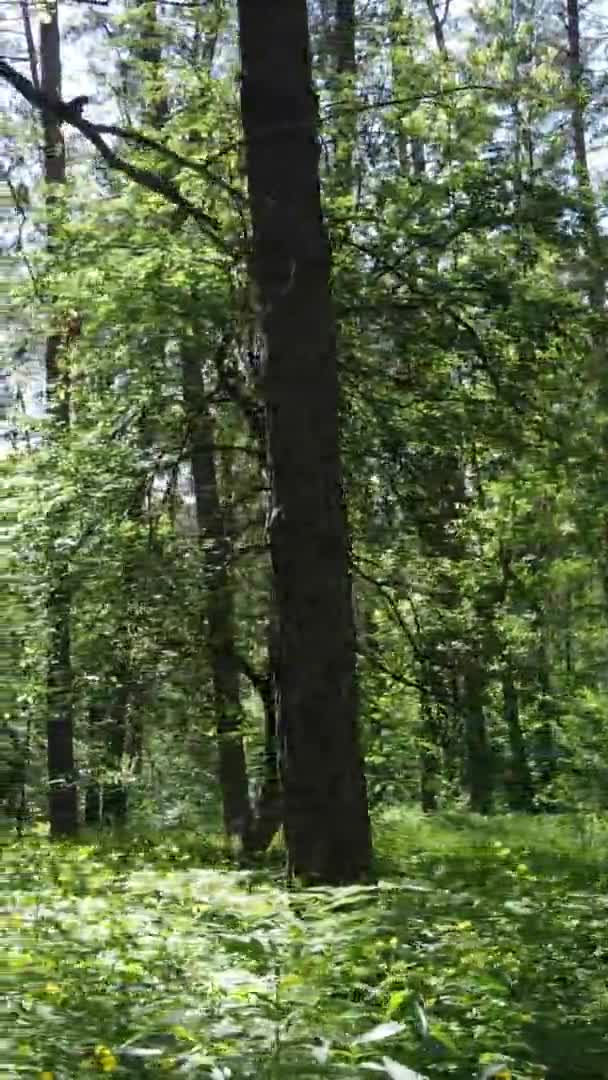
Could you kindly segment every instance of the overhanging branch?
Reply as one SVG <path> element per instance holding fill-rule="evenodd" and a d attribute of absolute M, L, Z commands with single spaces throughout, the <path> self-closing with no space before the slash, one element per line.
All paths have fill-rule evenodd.
<path fill-rule="evenodd" d="M 136 183 L 159 195 L 182 210 L 196 222 L 217 247 L 229 254 L 231 250 L 222 237 L 219 224 L 210 216 L 183 196 L 176 185 L 169 179 L 154 172 L 125 160 L 110 147 L 102 137 L 100 131 L 127 134 L 118 128 L 114 129 L 108 125 L 97 125 L 84 118 L 78 109 L 63 101 L 53 101 L 7 61 L 0 59 L 0 76 L 22 95 L 33 107 L 43 112 L 51 112 L 61 121 L 77 129 L 98 151 L 111 168 L 122 173 Z"/>

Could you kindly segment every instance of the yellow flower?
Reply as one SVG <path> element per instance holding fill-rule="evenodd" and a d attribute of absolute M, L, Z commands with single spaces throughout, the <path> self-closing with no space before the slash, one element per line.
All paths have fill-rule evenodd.
<path fill-rule="evenodd" d="M 103 1045 L 96 1045 L 94 1052 L 95 1060 L 98 1067 L 102 1072 L 114 1072 L 118 1067 L 118 1061 L 111 1049 Z"/>
<path fill-rule="evenodd" d="M 42 1071 L 39 1075 L 39 1080 L 54 1080 L 54 1072 L 46 1070 L 48 1071 Z"/>

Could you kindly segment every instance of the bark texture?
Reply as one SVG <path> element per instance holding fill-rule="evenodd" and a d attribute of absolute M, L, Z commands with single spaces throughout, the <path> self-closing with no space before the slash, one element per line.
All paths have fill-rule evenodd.
<path fill-rule="evenodd" d="M 207 640 L 213 683 L 215 720 L 217 734 L 219 775 L 226 835 L 247 836 L 250 830 L 252 814 L 250 805 L 246 762 L 242 736 L 242 718 L 238 668 L 235 656 L 234 597 L 229 570 L 230 550 L 219 492 L 214 449 L 214 422 L 205 393 L 199 355 L 190 345 L 184 344 L 181 349 L 183 392 L 190 437 L 192 474 L 198 531 L 205 565 Z"/>
<path fill-rule="evenodd" d="M 370 869 L 371 845 L 366 790 L 357 725 L 358 701 L 348 539 L 339 444 L 339 396 L 334 315 L 330 287 L 330 252 L 322 215 L 318 175 L 317 106 L 312 87 L 306 0 L 239 0 L 239 15 L 242 68 L 241 98 L 254 243 L 254 263 L 266 346 L 264 381 L 273 505 L 268 526 L 279 624 L 278 705 L 286 838 L 292 872 L 309 879 L 331 882 L 357 881 Z"/>
<path fill-rule="evenodd" d="M 61 536 L 61 520 L 56 514 L 50 524 L 51 540 L 49 545 L 50 583 L 47 604 L 48 631 L 47 704 L 47 763 L 49 786 L 49 816 L 51 836 L 57 838 L 74 835 L 78 828 L 78 811 L 75 778 L 73 741 L 73 690 L 70 625 L 71 613 L 71 595 L 68 561 L 58 554 L 54 540 Z M 49 416 L 53 423 L 53 439 L 65 436 L 69 430 L 70 412 L 67 377 L 62 370 L 61 361 L 63 334 L 54 328 L 47 338 L 45 352 L 46 393 Z M 54 235 L 53 216 L 56 210 L 57 186 L 65 184 L 66 177 L 64 141 L 60 123 L 51 112 L 44 110 L 43 115 L 44 175 L 46 183 L 47 247 L 52 250 Z M 40 75 L 41 89 L 51 101 L 61 100 L 61 68 L 60 39 L 57 6 L 52 3 L 40 25 Z"/>

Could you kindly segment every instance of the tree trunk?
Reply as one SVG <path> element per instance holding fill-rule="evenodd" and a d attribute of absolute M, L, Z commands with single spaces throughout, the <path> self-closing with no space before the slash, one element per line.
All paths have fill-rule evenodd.
<path fill-rule="evenodd" d="M 480 658 L 475 656 L 471 663 L 465 667 L 464 678 L 465 693 L 463 699 L 467 781 L 470 800 L 470 808 L 474 813 L 487 814 L 492 811 L 493 774 L 491 750 L 487 734 L 484 707 L 484 689 Z"/>
<path fill-rule="evenodd" d="M 510 754 L 508 771 L 505 775 L 506 795 L 510 809 L 515 812 L 531 812 L 534 807 L 534 789 L 523 732 L 520 723 L 518 691 L 514 681 L 509 658 L 507 656 L 502 671 L 503 716 L 508 735 Z"/>
<path fill-rule="evenodd" d="M 587 154 L 585 112 L 586 87 L 580 41 L 580 16 L 578 0 L 566 0 L 568 47 L 568 66 L 571 96 L 571 109 L 570 116 L 576 180 L 581 200 L 580 209 L 586 237 L 587 253 L 590 265 L 589 272 L 589 293 L 592 306 L 599 311 L 603 311 L 605 299 L 606 275 L 601 234 L 598 221 L 596 202 L 591 180 Z"/>
<path fill-rule="evenodd" d="M 132 652 L 128 627 L 130 607 L 140 585 L 137 552 L 126 551 L 121 581 L 125 616 L 124 623 L 115 628 L 113 664 L 103 703 L 97 703 L 90 711 L 93 731 L 99 722 L 102 730 L 101 763 L 104 770 L 115 775 L 110 782 L 106 778 L 100 786 L 96 781 L 87 788 L 85 803 L 85 820 L 91 824 L 96 820 L 105 826 L 125 825 L 128 817 L 128 788 L 119 776 L 124 756 L 130 752 L 134 756 L 141 748 L 136 751 L 137 733 L 129 728 L 129 709 L 133 696 L 134 677 Z M 164 100 L 154 99 L 152 106 L 146 103 L 147 88 L 142 85 L 148 66 L 153 65 L 156 76 L 161 62 L 160 38 L 157 24 L 155 0 L 139 0 L 134 7 L 138 17 L 137 28 L 138 38 L 132 50 L 135 73 L 132 97 L 138 102 L 144 120 L 160 127 L 166 111 Z M 138 480 L 129 498 L 127 515 L 138 528 L 142 524 L 148 480 Z M 151 441 L 144 423 L 139 425 L 142 446 Z"/>
<path fill-rule="evenodd" d="M 190 431 L 192 473 L 198 531 L 204 558 L 207 612 L 207 639 L 212 673 L 218 749 L 219 777 L 223 807 L 224 824 L 227 835 L 247 836 L 250 830 L 252 817 L 248 786 L 247 769 L 242 736 L 242 716 L 239 682 L 239 671 L 235 656 L 234 623 L 234 598 L 229 572 L 230 551 L 219 494 L 214 453 L 214 425 L 205 394 L 198 351 L 184 343 L 181 351 L 184 404 Z"/>
<path fill-rule="evenodd" d="M 604 465 L 599 478 L 600 500 L 604 500 L 607 485 L 606 474 L 608 467 L 608 423 L 605 418 L 608 413 L 608 375 L 605 318 L 605 305 L 607 276 L 604 240 L 599 222 L 597 203 L 592 183 L 587 153 L 586 110 L 587 90 L 580 38 L 580 17 L 579 0 L 566 0 L 568 59 L 570 90 L 570 120 L 574 159 L 574 176 L 580 198 L 580 212 L 585 235 L 586 254 L 588 263 L 588 293 L 590 305 L 599 317 L 593 333 L 592 374 L 596 384 L 599 409 L 602 418 L 600 437 L 604 460 Z M 605 505 L 600 508 L 600 574 L 604 595 L 604 606 L 608 609 L 608 509 Z"/>
<path fill-rule="evenodd" d="M 56 514 L 50 523 L 49 564 L 51 579 L 47 603 L 48 623 L 47 718 L 47 762 L 49 786 L 49 815 L 51 836 L 55 838 L 75 835 L 78 828 L 78 807 L 74 765 L 73 702 L 70 625 L 71 613 L 71 590 L 69 580 L 69 565 L 65 557 L 57 553 L 55 541 L 61 536 L 61 521 Z M 47 338 L 45 356 L 47 404 L 53 427 L 51 438 L 65 437 L 69 433 L 70 415 L 68 378 L 61 368 L 62 336 L 58 331 L 52 331 Z M 56 186 L 66 184 L 65 151 L 61 126 L 52 113 L 44 111 L 43 115 L 44 173 L 46 183 L 47 247 L 52 250 L 54 237 L 53 215 L 56 209 Z M 53 2 L 40 24 L 40 56 L 41 90 L 52 100 L 61 99 L 61 74 L 60 41 L 57 6 Z"/>
<path fill-rule="evenodd" d="M 241 102 L 254 239 L 254 259 L 266 348 L 264 380 L 273 507 L 269 524 L 271 554 L 279 624 L 279 725 L 286 836 L 291 871 L 305 878 L 329 882 L 357 881 L 369 873 L 371 861 L 371 840 L 365 780 L 359 741 L 355 638 L 349 565 L 349 548 L 339 444 L 339 394 L 334 316 L 330 287 L 330 252 L 320 204 L 316 102 L 312 87 L 306 0 L 238 0 L 242 68 Z"/>
<path fill-rule="evenodd" d="M 443 60 L 447 61 L 449 57 L 445 38 L 443 21 L 439 16 L 435 0 L 426 0 L 427 9 L 431 19 L 436 46 L 440 55 Z"/>
<path fill-rule="evenodd" d="M 128 750 L 128 719 L 132 677 L 132 662 L 127 626 L 118 628 L 117 637 L 121 644 L 121 652 L 118 656 L 114 671 L 114 683 L 108 691 L 107 721 L 108 727 L 104 748 L 104 761 L 108 772 L 116 774 L 110 780 L 106 779 L 103 784 L 101 806 L 101 823 L 106 826 L 121 826 L 126 824 L 128 811 L 128 788 L 120 776 L 124 756 Z M 127 567 L 127 575 L 131 578 L 130 567 Z"/>
<path fill-rule="evenodd" d="M 547 807 L 551 808 L 551 787 L 556 778 L 558 770 L 558 749 L 555 738 L 558 715 L 552 684 L 547 636 L 544 614 L 544 607 L 539 607 L 536 616 L 538 639 L 536 654 L 536 669 L 538 693 L 538 721 L 535 742 L 535 756 L 537 764 L 538 784 L 541 793 L 547 793 L 549 800 Z"/>
<path fill-rule="evenodd" d="M 275 617 L 271 613 L 268 630 L 268 670 L 266 675 L 260 678 L 248 668 L 245 673 L 261 697 L 264 711 L 264 739 L 263 778 L 256 801 L 254 822 L 245 843 L 245 854 L 254 855 L 266 850 L 283 823 L 283 805 L 278 744 L 279 738 L 277 706 L 277 692 L 276 673 L 278 669 L 278 637 Z"/>
<path fill-rule="evenodd" d="M 420 756 L 420 800 L 422 810 L 426 813 L 434 812 L 437 808 L 437 798 L 441 783 L 440 722 L 439 711 L 440 707 L 430 694 L 425 690 L 421 696 L 420 708 L 421 712 Z"/>
<path fill-rule="evenodd" d="M 337 116 L 337 143 L 335 169 L 337 181 L 343 195 L 353 195 L 353 158 L 356 140 L 357 112 L 355 98 L 356 68 L 355 21 L 354 0 L 336 0 L 334 43 L 335 66 L 337 78 L 336 83 L 338 105 Z"/>
<path fill-rule="evenodd" d="M 339 75 L 354 75 L 356 71 L 355 24 L 354 0 L 336 0 L 335 54 L 336 58 L 336 69 Z"/>

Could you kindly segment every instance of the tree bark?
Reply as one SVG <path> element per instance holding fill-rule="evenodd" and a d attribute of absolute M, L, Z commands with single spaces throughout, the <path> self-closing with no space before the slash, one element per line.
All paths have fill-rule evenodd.
<path fill-rule="evenodd" d="M 589 290 L 591 304 L 597 311 L 603 311 L 605 302 L 606 276 L 603 254 L 602 239 L 597 216 L 597 208 L 588 163 L 585 116 L 587 91 L 580 39 L 580 14 L 578 0 L 566 0 L 568 48 L 568 67 L 570 86 L 570 115 L 576 179 L 581 199 L 581 215 L 586 237 L 587 255 L 590 263 Z"/>
<path fill-rule="evenodd" d="M 534 790 L 524 735 L 521 726 L 519 711 L 519 698 L 512 672 L 510 658 L 505 657 L 501 675 L 503 703 L 503 715 L 508 735 L 510 755 L 508 772 L 505 776 L 506 797 L 511 810 L 515 812 L 531 812 L 534 807 Z"/>
<path fill-rule="evenodd" d="M 355 17 L 354 0 L 336 0 L 335 54 L 336 58 L 336 68 L 338 75 L 356 75 L 355 23 Z"/>
<path fill-rule="evenodd" d="M 49 788 L 49 816 L 51 837 L 56 838 L 75 835 L 78 828 L 78 808 L 74 761 L 73 689 L 70 628 L 71 612 L 71 595 L 68 560 L 57 553 L 55 541 L 61 536 L 61 518 L 55 513 L 51 526 L 51 538 L 49 546 L 49 568 L 51 579 L 47 602 L 48 624 L 47 712 L 47 761 Z M 58 330 L 52 330 L 47 337 L 45 352 L 46 390 L 49 417 L 52 422 L 52 438 L 60 438 L 69 432 L 70 416 L 68 375 L 61 369 L 62 335 Z M 57 202 L 57 186 L 65 184 L 66 177 L 64 140 L 60 124 L 51 112 L 45 110 L 43 114 L 44 174 L 46 183 L 47 247 L 52 250 L 55 230 L 53 219 Z M 57 5 L 53 2 L 40 24 L 40 71 L 41 89 L 50 100 L 61 100 L 61 70 L 60 39 Z"/>
<path fill-rule="evenodd" d="M 220 499 L 213 446 L 214 440 L 214 423 L 205 394 L 199 352 L 184 342 L 181 349 L 182 375 L 184 402 L 190 432 L 191 464 L 198 531 L 205 565 L 207 640 L 212 673 L 218 750 L 219 778 L 223 808 L 224 825 L 227 835 L 247 836 L 250 832 L 252 816 L 248 787 L 247 768 L 242 736 L 242 718 L 238 666 L 235 658 L 234 599 L 229 570 L 230 551 Z"/>
<path fill-rule="evenodd" d="M 464 677 L 465 692 L 463 699 L 467 779 L 470 798 L 470 808 L 474 813 L 489 814 L 492 809 L 493 780 L 492 755 L 487 733 L 484 706 L 484 682 L 481 665 L 481 658 L 475 654 L 465 668 Z"/>
<path fill-rule="evenodd" d="M 421 695 L 420 708 L 421 719 L 420 746 L 420 800 L 422 810 L 426 813 L 434 812 L 437 808 L 438 796 L 441 784 L 440 727 L 441 723 L 440 714 L 440 707 L 429 692 L 425 689 Z"/>
<path fill-rule="evenodd" d="M 552 786 L 558 774 L 558 747 L 556 741 L 556 729 L 559 716 L 552 681 L 544 606 L 538 605 L 536 616 L 536 624 L 538 637 L 535 661 L 538 693 L 537 697 L 538 707 L 538 721 L 535 737 L 535 754 L 537 769 L 539 795 L 545 794 L 548 799 L 547 807 L 551 808 Z"/>
<path fill-rule="evenodd" d="M 371 862 L 371 840 L 365 780 L 359 741 L 355 638 L 349 565 L 349 547 L 339 444 L 339 396 L 335 323 L 330 286 L 330 252 L 321 209 L 318 171 L 317 108 L 312 86 L 306 0 L 242 0 L 238 3 L 242 70 L 241 98 L 254 243 L 254 261 L 265 341 L 264 382 L 273 506 L 268 527 L 279 624 L 279 725 L 286 836 L 291 871 L 307 879 L 334 882 L 356 881 L 368 874 Z"/>
<path fill-rule="evenodd" d="M 354 0 L 336 0 L 334 43 L 334 55 L 337 80 L 337 142 L 335 168 L 337 181 L 343 195 L 353 195 L 354 172 L 353 167 L 357 125 L 357 115 L 355 97 L 356 73 L 356 51 L 355 34 L 356 30 Z"/>

